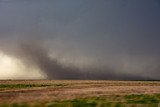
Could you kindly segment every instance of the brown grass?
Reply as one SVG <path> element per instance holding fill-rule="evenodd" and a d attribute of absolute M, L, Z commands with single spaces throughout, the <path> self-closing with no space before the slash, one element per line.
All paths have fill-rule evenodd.
<path fill-rule="evenodd" d="M 68 100 L 78 98 L 90 97 L 95 96 L 105 96 L 120 95 L 139 94 L 160 94 L 160 82 L 153 81 L 82 81 L 72 81 L 66 80 L 68 81 L 62 80 L 64 81 L 46 80 L 15 80 L 17 81 L 9 80 L 0 81 L 0 85 L 4 84 L 7 85 L 25 84 L 29 84 L 33 85 L 34 83 L 34 87 L 24 88 L 23 87 L 19 88 L 10 88 L 4 87 L 6 88 L 0 88 L 0 103 L 13 103 L 28 102 L 32 103 L 37 102 L 44 102 L 59 100 Z M 36 87 L 36 85 L 42 85 L 42 87 Z"/>

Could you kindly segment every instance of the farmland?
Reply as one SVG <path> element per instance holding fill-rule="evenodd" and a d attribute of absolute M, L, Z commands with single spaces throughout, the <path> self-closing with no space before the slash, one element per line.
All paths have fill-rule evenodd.
<path fill-rule="evenodd" d="M 57 80 L 1 80 L 0 83 L 0 107 L 55 107 L 85 107 L 83 106 L 90 107 L 156 107 L 160 106 L 160 82 L 158 81 L 100 81 L 78 80 L 61 80 L 63 81 Z"/>

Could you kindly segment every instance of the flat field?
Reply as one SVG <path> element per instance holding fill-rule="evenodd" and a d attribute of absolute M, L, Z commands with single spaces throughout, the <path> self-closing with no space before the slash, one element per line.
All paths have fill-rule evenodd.
<path fill-rule="evenodd" d="M 101 81 L 81 80 L 1 80 L 0 83 L 0 107 L 160 107 L 160 81 Z"/>

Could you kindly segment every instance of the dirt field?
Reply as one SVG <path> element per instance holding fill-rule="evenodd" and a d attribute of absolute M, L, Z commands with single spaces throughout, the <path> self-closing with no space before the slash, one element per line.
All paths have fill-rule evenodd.
<path fill-rule="evenodd" d="M 3 80 L 5 81 L 0 81 L 0 103 L 1 105 L 6 104 L 18 104 L 22 103 L 29 104 L 39 103 L 44 104 L 51 102 L 58 101 L 67 101 L 75 99 L 89 98 L 93 98 L 94 97 L 98 98 L 102 97 L 110 100 L 114 100 L 111 102 L 117 101 L 124 102 L 124 96 L 133 95 L 156 95 L 158 99 L 155 107 L 158 107 L 158 105 L 160 97 L 160 82 L 152 81 L 64 81 L 44 80 L 20 80 L 16 81 L 8 80 L 7 81 Z M 152 98 L 149 96 L 145 98 Z"/>

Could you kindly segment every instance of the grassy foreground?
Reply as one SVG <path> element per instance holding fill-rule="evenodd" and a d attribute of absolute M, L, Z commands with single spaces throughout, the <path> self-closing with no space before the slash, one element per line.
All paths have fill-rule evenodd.
<path fill-rule="evenodd" d="M 95 97 L 91 97 L 76 99 L 68 100 L 58 101 L 54 101 L 42 103 L 39 102 L 30 104 L 28 103 L 21 103 L 5 104 L 1 104 L 0 107 L 159 107 L 160 99 L 160 94 L 146 95 L 148 94 L 141 94 L 137 95 L 133 94 L 134 95 L 125 95 L 119 96 L 121 95 L 113 96 L 105 96 Z"/>
<path fill-rule="evenodd" d="M 52 81 L 0 81 L 0 107 L 160 107 L 160 82 L 156 82 L 132 81 L 54 81 L 50 80 Z"/>

